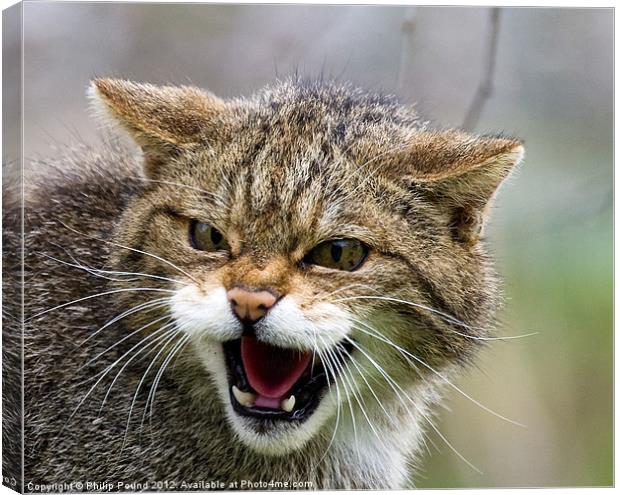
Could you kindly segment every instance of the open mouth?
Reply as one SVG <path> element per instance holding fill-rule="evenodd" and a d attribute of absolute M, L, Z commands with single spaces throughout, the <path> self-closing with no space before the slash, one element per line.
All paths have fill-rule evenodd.
<path fill-rule="evenodd" d="M 348 343 L 340 343 L 335 349 L 329 373 L 317 354 L 278 347 L 259 341 L 255 336 L 244 336 L 239 339 L 225 343 L 224 348 L 229 375 L 230 397 L 233 408 L 238 414 L 264 419 L 275 419 L 293 421 L 302 421 L 311 415 L 322 399 L 329 382 L 334 380 L 334 375 L 343 365 L 352 348 Z"/>

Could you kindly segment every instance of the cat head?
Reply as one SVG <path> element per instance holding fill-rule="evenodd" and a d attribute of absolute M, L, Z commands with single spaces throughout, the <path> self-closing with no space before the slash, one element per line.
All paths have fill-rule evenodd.
<path fill-rule="evenodd" d="M 225 100 L 193 87 L 165 87 L 99 78 L 90 88 L 98 109 L 128 131 L 144 151 L 144 190 L 128 207 L 118 228 L 114 262 L 125 271 L 151 275 L 150 285 L 165 292 L 143 295 L 142 303 L 161 298 L 161 321 L 143 329 L 170 345 L 166 353 L 178 352 L 200 364 L 212 378 L 227 419 L 242 442 L 261 452 L 278 455 L 301 447 L 314 438 L 330 436 L 339 423 L 362 427 L 421 415 L 420 385 L 433 383 L 444 369 L 468 360 L 480 339 L 491 329 L 496 299 L 496 282 L 479 240 L 496 190 L 524 153 L 520 141 L 504 137 L 475 136 L 456 130 L 432 130 L 411 110 L 386 97 L 331 83 L 280 82 L 248 98 Z M 194 387 L 211 387 L 210 383 L 195 383 Z"/>

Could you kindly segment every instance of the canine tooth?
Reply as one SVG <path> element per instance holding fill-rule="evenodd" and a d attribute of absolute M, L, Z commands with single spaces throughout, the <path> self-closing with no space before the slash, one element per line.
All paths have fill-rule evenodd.
<path fill-rule="evenodd" d="M 281 407 L 284 411 L 288 412 L 292 411 L 295 405 L 296 400 L 294 395 L 292 395 L 287 399 L 283 400 L 281 403 Z"/>
<path fill-rule="evenodd" d="M 244 392 L 239 389 L 233 384 L 232 389 L 233 395 L 240 404 L 246 407 L 252 407 L 256 400 L 256 395 L 252 393 L 248 392 Z"/>

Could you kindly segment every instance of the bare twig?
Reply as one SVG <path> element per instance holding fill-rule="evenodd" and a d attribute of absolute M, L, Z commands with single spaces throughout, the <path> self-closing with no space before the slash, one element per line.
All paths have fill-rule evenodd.
<path fill-rule="evenodd" d="M 472 102 L 467 112 L 462 127 L 470 131 L 476 127 L 484 105 L 491 94 L 493 89 L 493 79 L 495 70 L 498 40 L 499 28 L 500 8 L 491 8 L 489 14 L 489 29 L 486 50 L 486 54 L 479 84 Z"/>
<path fill-rule="evenodd" d="M 408 63 L 410 59 L 409 50 L 415 26 L 417 14 L 417 7 L 409 7 L 401 26 L 402 39 L 401 39 L 400 54 L 397 75 L 397 89 L 400 93 L 404 89 L 406 77 L 408 73 Z"/>

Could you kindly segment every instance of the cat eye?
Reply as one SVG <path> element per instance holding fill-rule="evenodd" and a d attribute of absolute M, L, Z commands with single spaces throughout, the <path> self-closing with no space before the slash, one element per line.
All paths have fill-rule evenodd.
<path fill-rule="evenodd" d="M 364 262 L 368 253 L 368 247 L 356 239 L 335 239 L 337 240 L 327 241 L 320 244 L 315 247 L 308 253 L 304 259 L 304 263 L 316 265 L 339 270 L 349 271 L 353 271 L 360 267 Z"/>
<path fill-rule="evenodd" d="M 229 246 L 222 233 L 212 226 L 198 221 L 192 221 L 190 224 L 190 238 L 192 246 L 198 250 L 211 252 L 228 250 Z"/>

